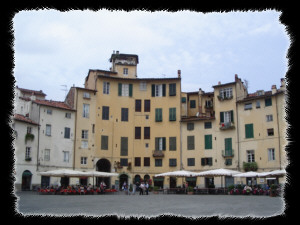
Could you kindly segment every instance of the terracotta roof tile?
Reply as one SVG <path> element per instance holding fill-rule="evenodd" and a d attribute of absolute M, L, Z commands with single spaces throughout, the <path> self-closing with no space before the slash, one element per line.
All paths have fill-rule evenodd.
<path fill-rule="evenodd" d="M 14 119 L 20 121 L 28 123 L 35 125 L 39 125 L 39 124 L 27 117 L 23 115 L 19 114 L 15 114 L 14 117 Z"/>
<path fill-rule="evenodd" d="M 58 108 L 62 109 L 76 111 L 63 102 L 50 100 L 34 100 L 33 102 L 40 105 L 48 106 L 56 108 Z"/>
<path fill-rule="evenodd" d="M 42 90 L 38 91 L 34 90 L 21 88 L 17 87 L 21 92 L 29 93 L 30 94 L 37 95 L 46 96 L 46 95 L 45 92 L 44 94 Z"/>

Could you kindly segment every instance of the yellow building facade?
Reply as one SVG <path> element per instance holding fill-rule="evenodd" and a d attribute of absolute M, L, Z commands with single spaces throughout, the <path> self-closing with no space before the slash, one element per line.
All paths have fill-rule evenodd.
<path fill-rule="evenodd" d="M 218 177 L 212 178 L 197 178 L 177 179 L 172 177 L 154 178 L 155 174 L 183 169 L 198 172 L 213 169 L 223 168 L 242 171 L 255 164 L 257 171 L 262 172 L 284 168 L 286 161 L 284 147 L 286 143 L 284 134 L 285 130 L 284 114 L 285 88 L 283 79 L 279 89 L 273 86 L 271 91 L 248 94 L 247 89 L 239 77 L 235 75 L 233 82 L 213 86 L 214 92 L 206 92 L 200 89 L 195 92 L 181 92 L 181 74 L 180 69 L 174 78 L 138 78 L 137 67 L 139 60 L 137 55 L 127 54 L 122 54 L 117 51 L 112 54 L 110 59 L 111 67 L 109 71 L 103 70 L 89 70 L 85 80 L 84 88 L 72 87 L 65 101 L 77 111 L 76 120 L 76 137 L 74 147 L 74 169 L 85 171 L 92 170 L 118 173 L 119 177 L 91 179 L 81 182 L 98 184 L 102 179 L 108 186 L 120 189 L 124 182 L 129 184 L 152 179 L 152 186 L 167 187 L 176 187 L 182 185 L 182 181 L 188 181 L 190 186 L 207 187 L 212 183 L 216 186 L 227 185 L 235 183 L 248 181 L 227 177 L 222 180 Z M 262 179 L 255 181 L 259 184 L 266 182 Z"/>

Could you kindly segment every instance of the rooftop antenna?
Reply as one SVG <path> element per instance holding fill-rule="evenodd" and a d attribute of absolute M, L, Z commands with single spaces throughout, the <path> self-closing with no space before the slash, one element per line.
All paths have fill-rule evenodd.
<path fill-rule="evenodd" d="M 59 85 L 64 87 L 65 88 L 60 90 L 66 91 L 65 92 L 65 99 L 67 95 L 67 93 L 68 89 L 67 91 L 67 85 Z"/>

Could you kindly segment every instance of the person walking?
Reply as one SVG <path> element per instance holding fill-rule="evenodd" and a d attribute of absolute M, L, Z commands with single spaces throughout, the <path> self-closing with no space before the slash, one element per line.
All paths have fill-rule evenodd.
<path fill-rule="evenodd" d="M 145 185 L 146 195 L 148 195 L 149 187 L 149 185 L 147 181 Z"/>
<path fill-rule="evenodd" d="M 141 182 L 141 184 L 139 188 L 140 188 L 140 192 L 139 195 L 143 195 L 143 194 L 145 187 L 144 182 Z"/>

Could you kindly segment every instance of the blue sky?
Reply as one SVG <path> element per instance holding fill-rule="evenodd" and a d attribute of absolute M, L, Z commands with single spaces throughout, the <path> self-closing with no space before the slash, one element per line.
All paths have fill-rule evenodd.
<path fill-rule="evenodd" d="M 14 43 L 15 61 L 14 76 L 19 87 L 37 90 L 43 90 L 47 95 L 47 99 L 63 101 L 65 96 L 64 85 L 69 89 L 73 85 L 83 87 L 84 81 L 89 69 L 96 69 L 109 70 L 111 65 L 108 60 L 114 50 L 128 54 L 136 54 L 140 57 L 137 72 L 139 78 L 150 77 L 176 77 L 179 68 L 182 75 L 182 91 L 196 91 L 200 88 L 206 92 L 213 91 L 212 86 L 221 81 L 221 83 L 233 82 L 235 73 L 243 80 L 248 80 L 250 93 L 260 90 L 270 90 L 273 83 L 280 87 L 280 78 L 284 78 L 288 68 L 287 52 L 290 44 L 290 40 L 283 25 L 279 20 L 280 12 L 272 10 L 268 11 L 258 11 L 221 13 L 217 12 L 203 14 L 198 12 L 188 11 L 169 12 L 163 11 L 152 12 L 142 11 L 115 11 L 101 10 L 96 12 L 92 11 L 75 11 L 61 12 L 53 10 L 41 10 L 37 11 L 22 11 L 16 14 L 13 21 L 15 39 Z"/>

